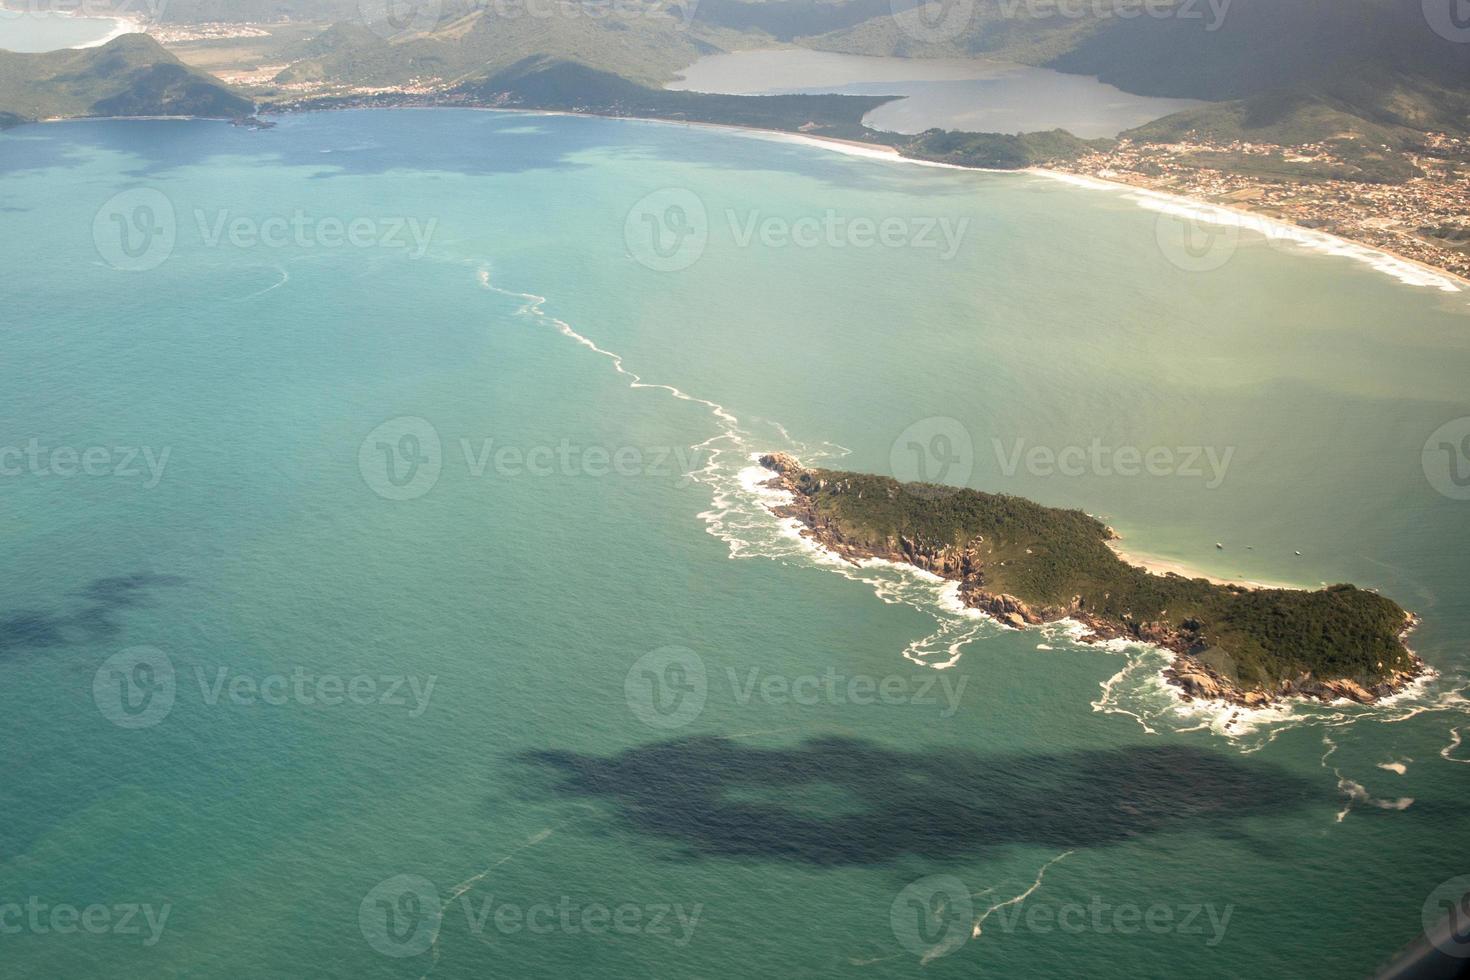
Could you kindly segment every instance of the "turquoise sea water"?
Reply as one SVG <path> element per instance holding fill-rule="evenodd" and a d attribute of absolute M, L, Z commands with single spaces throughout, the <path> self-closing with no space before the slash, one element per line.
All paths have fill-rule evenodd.
<path fill-rule="evenodd" d="M 106 122 L 23 127 L 0 138 L 2 476 L 0 946 L 7 976 L 481 977 L 486 976 L 1359 976 L 1417 933 L 1440 884 L 1465 873 L 1465 708 L 1469 510 L 1448 467 L 1470 409 L 1468 295 L 1407 286 L 1362 263 L 1243 236 L 1220 265 L 1135 200 L 1030 176 L 966 173 L 857 158 L 725 132 L 632 122 L 458 111 L 292 116 L 265 133 L 200 122 Z M 1079 647 L 1059 629 L 1013 633 L 953 612 L 936 585 L 892 569 L 847 569 L 812 558 L 763 512 L 748 455 L 777 448 L 863 470 L 930 475 L 1103 514 L 1135 549 L 1226 575 L 1307 585 L 1344 580 L 1380 588 L 1423 617 L 1412 643 L 1440 676 L 1388 707 L 1309 707 L 1255 720 L 1176 711 L 1148 651 Z M 1170 449 L 1175 465 L 1155 476 L 1006 463 L 1034 446 Z M 1218 481 L 1180 471 L 1191 447 L 1230 459 Z M 854 218 L 890 225 L 889 245 L 868 245 Z M 921 244 L 942 221 L 959 236 L 954 252 Z"/>

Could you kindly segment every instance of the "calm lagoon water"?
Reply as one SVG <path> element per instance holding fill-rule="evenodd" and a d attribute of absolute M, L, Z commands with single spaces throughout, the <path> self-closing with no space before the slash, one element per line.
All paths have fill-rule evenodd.
<path fill-rule="evenodd" d="M 57 932 L 49 912 L 0 938 L 8 976 L 554 976 L 901 977 L 1359 976 L 1415 934 L 1439 884 L 1464 873 L 1465 711 L 1469 507 L 1439 475 L 1431 432 L 1470 414 L 1467 294 L 1408 287 L 1360 263 L 1242 238 L 1217 269 L 1190 272 L 1159 217 L 1130 199 L 1029 176 L 958 172 L 863 159 L 715 130 L 596 119 L 410 110 L 293 116 L 266 133 L 203 122 L 103 122 L 22 127 L 0 138 L 0 327 L 4 332 L 0 713 L 0 907 L 102 909 L 78 932 Z M 1227 574 L 1312 585 L 1344 579 L 1383 589 L 1423 616 L 1414 644 L 1440 677 L 1389 708 L 1304 707 L 1254 724 L 1180 712 L 1156 685 L 1156 655 L 1076 646 L 1061 630 L 1010 632 L 951 612 L 917 576 L 817 562 L 764 515 L 747 457 L 774 448 L 880 473 L 941 462 L 949 480 L 1103 514 L 1135 548 Z M 1230 450 L 1224 479 L 1007 466 L 1015 444 Z M 923 246 L 924 228 L 964 222 L 956 250 Z M 855 219 L 890 224 L 889 245 L 862 245 Z M 843 220 L 816 238 L 762 230 Z"/>
<path fill-rule="evenodd" d="M 1136 96 L 1089 77 L 990 60 L 911 59 L 861 56 L 793 49 L 710 54 L 689 67 L 670 88 L 727 94 L 833 93 L 859 95 L 904 95 L 866 115 L 864 122 L 877 130 L 913 134 L 934 127 L 967 131 L 1013 133 L 1064 128 L 1083 138 L 1110 137 L 1150 121 L 1203 103 L 1196 100 Z"/>
<path fill-rule="evenodd" d="M 98 44 L 114 35 L 121 23 L 116 19 L 84 16 L 70 16 L 46 11 L 6 9 L 0 6 L 0 50 L 30 53 L 44 52 Z"/>

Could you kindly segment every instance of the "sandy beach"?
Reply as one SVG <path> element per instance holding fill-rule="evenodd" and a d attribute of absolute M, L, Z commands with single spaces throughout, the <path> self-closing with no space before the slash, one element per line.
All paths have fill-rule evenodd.
<path fill-rule="evenodd" d="M 1162 576 L 1172 574 L 1191 579 L 1204 579 L 1218 585 L 1238 586 L 1249 589 L 1282 589 L 1299 590 L 1310 587 L 1287 583 L 1223 578 L 1210 575 L 1176 560 L 1138 554 L 1126 550 L 1116 540 L 1108 542 L 1109 546 L 1119 558 L 1152 574 Z"/>
<path fill-rule="evenodd" d="M 1151 210 L 1173 213 L 1190 220 L 1240 228 L 1260 234 L 1274 245 L 1282 240 L 1310 251 L 1361 261 L 1408 284 L 1453 292 L 1470 291 L 1470 279 L 1380 247 L 1309 228 L 1262 213 L 1237 206 L 1219 204 L 1138 184 L 1044 168 L 1007 169 L 972 167 L 905 156 L 893 147 L 850 140 L 730 124 L 667 121 L 676 124 L 738 131 L 775 141 L 800 143 L 854 156 L 938 168 L 1002 174 L 1028 174 L 1088 189 L 1138 195 L 1138 204 Z"/>
<path fill-rule="evenodd" d="M 105 35 L 95 40 L 70 46 L 61 50 L 79 50 L 100 47 L 126 34 L 147 32 L 147 23 L 132 16 L 117 16 L 109 14 L 91 14 L 78 10 L 55 9 L 43 12 L 49 16 L 72 19 L 111 21 L 113 26 Z M 5 15 L 17 17 L 26 16 L 34 11 L 28 8 L 0 2 L 0 23 L 9 18 Z"/>

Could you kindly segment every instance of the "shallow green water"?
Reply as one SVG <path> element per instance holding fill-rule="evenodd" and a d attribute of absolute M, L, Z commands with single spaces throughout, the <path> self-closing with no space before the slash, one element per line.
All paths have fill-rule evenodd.
<path fill-rule="evenodd" d="M 20 128 L 0 139 L 0 325 L 4 326 L 3 493 L 0 939 L 8 976 L 553 976 L 1339 976 L 1361 974 L 1416 933 L 1437 885 L 1462 873 L 1468 749 L 1447 750 L 1464 713 L 1468 504 L 1436 466 L 1436 429 L 1470 413 L 1467 295 L 1406 286 L 1362 263 L 1244 238 L 1220 268 L 1193 273 L 1169 223 L 1130 199 L 1027 176 L 962 173 L 867 160 L 727 133 L 639 123 L 456 111 L 297 116 L 262 134 L 206 123 L 97 123 Z M 1156 684 L 1157 656 L 1076 646 L 1059 630 L 1008 633 L 938 605 L 939 587 L 892 569 L 841 570 L 810 556 L 761 511 L 747 456 L 771 448 L 911 477 L 911 469 L 1105 515 L 1133 548 L 1225 574 L 1308 585 L 1345 579 L 1384 589 L 1424 618 L 1413 644 L 1441 677 L 1389 708 L 1299 708 L 1276 720 L 1179 714 Z M 1057 450 L 1101 446 L 1230 451 L 1223 478 L 1008 467 L 1017 440 Z M 892 246 L 863 247 L 851 226 L 806 248 L 760 232 L 831 212 L 841 219 L 897 220 Z M 966 223 L 952 256 L 919 243 L 927 220 Z M 101 907 L 90 928 L 59 934 L 54 907 Z M 117 920 L 127 905 L 169 910 L 161 930 Z"/>

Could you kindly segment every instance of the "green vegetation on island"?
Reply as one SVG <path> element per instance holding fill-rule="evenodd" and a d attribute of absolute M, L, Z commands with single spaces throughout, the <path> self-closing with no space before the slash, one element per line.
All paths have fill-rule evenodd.
<path fill-rule="evenodd" d="M 911 564 L 960 582 L 964 601 L 1018 627 L 1071 617 L 1088 625 L 1099 638 L 1126 637 L 1160 644 L 1188 660 L 1177 675 L 1199 678 L 1192 691 L 1257 703 L 1286 694 L 1371 700 L 1395 690 L 1421 669 L 1402 637 L 1412 620 L 1397 602 L 1348 584 L 1310 591 L 1218 584 L 1206 579 L 1154 574 L 1126 562 L 1108 545 L 1114 534 L 1102 522 L 1080 511 L 1049 508 L 1022 498 L 926 484 L 904 484 L 884 476 L 804 468 L 788 455 L 774 454 L 761 459 L 796 502 L 779 512 L 799 519 L 819 542 L 847 557 L 880 557 Z"/>

